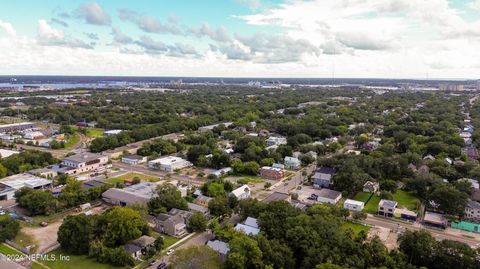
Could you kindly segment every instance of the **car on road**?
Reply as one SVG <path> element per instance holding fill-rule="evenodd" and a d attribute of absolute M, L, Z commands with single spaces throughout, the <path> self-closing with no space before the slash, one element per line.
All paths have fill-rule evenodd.
<path fill-rule="evenodd" d="M 163 269 L 167 267 L 167 264 L 164 262 L 160 263 L 157 267 L 157 269 Z"/>
<path fill-rule="evenodd" d="M 169 256 L 172 254 L 173 254 L 174 250 L 174 248 L 173 250 L 172 248 L 168 250 L 166 254 Z"/>
<path fill-rule="evenodd" d="M 150 262 L 149 265 L 149 266 L 153 266 L 157 261 L 158 260 L 154 260 Z"/>

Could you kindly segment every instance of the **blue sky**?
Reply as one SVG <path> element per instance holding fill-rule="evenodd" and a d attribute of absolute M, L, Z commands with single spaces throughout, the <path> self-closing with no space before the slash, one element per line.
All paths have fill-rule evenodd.
<path fill-rule="evenodd" d="M 145 0 L 129 1 L 124 0 L 98 1 L 25 1 L 1 1 L 0 10 L 0 74 L 116 75 L 266 77 L 331 77 L 454 78 L 477 78 L 480 73 L 480 0 L 314 0 L 306 1 L 286 0 L 225 0 L 181 1 L 165 0 L 149 1 Z"/>

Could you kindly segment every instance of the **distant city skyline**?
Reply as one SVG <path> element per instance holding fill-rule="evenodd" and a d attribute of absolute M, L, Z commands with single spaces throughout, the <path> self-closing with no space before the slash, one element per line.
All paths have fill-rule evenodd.
<path fill-rule="evenodd" d="M 4 1 L 0 6 L 0 75 L 74 75 L 119 76 L 274 77 L 327 78 L 331 77 L 356 78 L 411 78 L 480 79 L 480 0 L 346 0 L 278 1 L 274 0 L 176 1 L 66 1 L 54 0 L 45 2 L 26 0 L 22 1 Z"/>

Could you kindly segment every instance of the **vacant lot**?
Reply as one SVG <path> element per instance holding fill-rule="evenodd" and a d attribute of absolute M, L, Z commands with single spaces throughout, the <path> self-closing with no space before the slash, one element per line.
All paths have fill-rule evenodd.
<path fill-rule="evenodd" d="M 107 264 L 103 264 L 96 261 L 90 258 L 86 255 L 74 255 L 67 253 L 61 249 L 58 249 L 48 253 L 50 255 L 55 255 L 56 261 L 39 261 L 43 264 L 53 269 L 95 269 L 118 269 L 124 267 L 117 267 Z M 60 256 L 64 257 L 68 257 L 69 260 L 60 260 Z"/>
<path fill-rule="evenodd" d="M 342 227 L 345 229 L 352 229 L 355 235 L 359 234 L 361 232 L 359 231 L 364 231 L 368 234 L 370 227 L 366 226 L 362 224 L 352 222 L 348 221 L 344 221 L 342 224 Z"/>
<path fill-rule="evenodd" d="M 120 176 L 111 178 L 105 180 L 105 182 L 115 185 L 117 183 L 123 183 L 125 179 L 126 180 L 131 180 L 136 177 L 140 178 L 141 181 L 145 181 L 156 182 L 160 180 L 160 178 L 139 173 L 133 172 Z"/>
<path fill-rule="evenodd" d="M 405 207 L 409 209 L 410 210 L 417 210 L 417 206 L 420 204 L 419 199 L 410 193 L 406 191 L 401 190 L 397 190 L 393 195 L 394 196 L 394 200 L 398 202 L 398 207 Z"/>
<path fill-rule="evenodd" d="M 47 227 L 23 227 L 22 232 L 31 236 L 32 236 L 37 245 L 37 252 L 42 253 L 49 247 L 57 243 L 57 233 L 59 228 L 62 223 L 63 222 L 59 221 L 54 223 L 50 223 Z"/>

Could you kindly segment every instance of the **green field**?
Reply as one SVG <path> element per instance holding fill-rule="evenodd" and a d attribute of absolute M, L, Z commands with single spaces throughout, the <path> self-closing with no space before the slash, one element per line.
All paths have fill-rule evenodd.
<path fill-rule="evenodd" d="M 164 249 L 166 249 L 170 246 L 177 242 L 179 239 L 168 235 L 162 234 L 162 235 L 164 238 Z"/>
<path fill-rule="evenodd" d="M 356 194 L 353 199 L 359 201 L 366 203 L 369 198 L 370 198 L 371 194 L 372 193 L 360 192 Z"/>
<path fill-rule="evenodd" d="M 366 204 L 364 208 L 364 212 L 370 213 L 372 214 L 376 214 L 378 210 L 378 204 L 380 201 L 380 197 L 376 195 L 373 195 L 370 199 L 368 203 Z"/>
<path fill-rule="evenodd" d="M 240 179 L 239 180 L 238 178 L 237 183 L 241 184 L 258 183 L 262 183 L 266 181 L 259 177 L 245 177 Z"/>
<path fill-rule="evenodd" d="M 159 181 L 159 178 L 154 176 L 151 176 L 139 173 L 132 172 L 121 176 L 110 178 L 106 179 L 105 182 L 115 185 L 117 183 L 123 183 L 126 179 L 130 180 L 136 177 L 138 177 L 143 181 L 155 182 Z"/>
<path fill-rule="evenodd" d="M 0 246 L 0 253 L 7 255 L 16 254 L 22 254 L 22 253 L 16 250 L 11 248 L 4 243 L 1 243 Z"/>
<path fill-rule="evenodd" d="M 73 147 L 80 141 L 80 137 L 78 133 L 75 132 L 73 135 L 69 135 L 69 137 L 65 144 L 65 149 L 69 149 Z"/>
<path fill-rule="evenodd" d="M 370 228 L 370 227 L 357 223 L 352 222 L 348 221 L 344 221 L 342 224 L 342 227 L 345 229 L 352 229 L 355 235 L 359 234 L 360 232 L 361 231 L 365 231 L 367 234 Z"/>
<path fill-rule="evenodd" d="M 398 203 L 398 207 L 406 207 L 410 210 L 417 210 L 417 206 L 419 202 L 419 199 L 410 193 L 402 190 L 398 190 L 392 195 L 394 196 L 394 200 Z"/>
<path fill-rule="evenodd" d="M 86 138 L 93 138 L 102 137 L 104 132 L 104 130 L 99 128 L 87 128 Z"/>
<path fill-rule="evenodd" d="M 95 261 L 95 260 L 90 258 L 86 255 L 74 255 L 66 253 L 62 249 L 58 249 L 48 253 L 48 255 L 55 255 L 56 261 L 38 261 L 53 269 L 82 269 L 89 268 L 94 269 L 92 268 L 99 269 L 118 269 L 124 267 L 117 267 L 112 265 L 100 263 Z M 69 260 L 60 260 L 60 256 L 69 258 Z"/>

